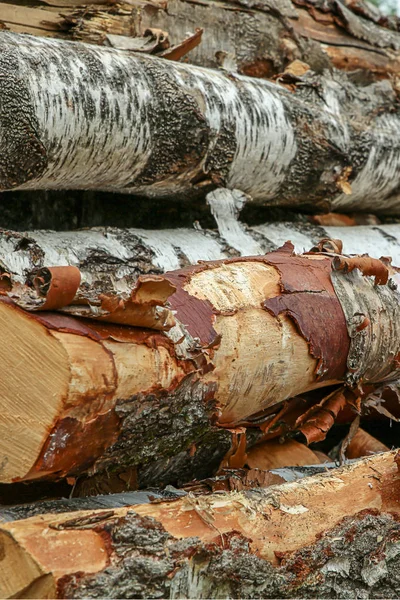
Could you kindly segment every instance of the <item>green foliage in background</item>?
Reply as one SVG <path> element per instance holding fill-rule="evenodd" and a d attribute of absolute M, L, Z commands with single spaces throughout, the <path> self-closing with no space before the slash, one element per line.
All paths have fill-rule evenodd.
<path fill-rule="evenodd" d="M 399 14 L 400 5 L 400 1 L 396 0 L 369 0 L 370 3 L 374 5 L 380 9 L 382 13 L 389 15 L 395 15 Z"/>

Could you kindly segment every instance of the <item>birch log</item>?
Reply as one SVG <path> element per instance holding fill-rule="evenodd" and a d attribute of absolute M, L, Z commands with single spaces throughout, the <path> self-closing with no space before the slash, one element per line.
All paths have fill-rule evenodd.
<path fill-rule="evenodd" d="M 351 258 L 331 252 L 332 243 L 324 250 L 296 257 L 290 244 L 266 256 L 230 259 L 191 266 L 179 271 L 140 277 L 131 294 L 131 303 L 150 313 L 159 306 L 170 315 L 170 324 L 164 331 L 122 327 L 82 321 L 54 313 L 22 311 L 5 296 L 0 304 L 0 327 L 7 344 L 0 346 L 0 366 L 9 375 L 1 380 L 2 419 L 0 425 L 1 482 L 78 474 L 89 470 L 91 474 L 117 468 L 135 468 L 141 485 L 168 483 L 209 475 L 229 449 L 232 436 L 225 428 L 264 423 L 272 413 L 281 411 L 284 400 L 329 385 L 346 383 L 346 388 L 340 387 L 312 409 L 300 400 L 301 409 L 291 427 L 300 430 L 309 442 L 323 438 L 339 411 L 352 404 L 358 410 L 373 388 L 375 405 L 383 402 L 386 385 L 394 395 L 399 377 L 400 327 L 398 294 L 395 282 L 398 275 L 386 259 L 382 261 L 364 256 Z M 250 432 L 250 442 L 259 434 Z M 235 433 L 245 435 L 244 428 Z"/>
<path fill-rule="evenodd" d="M 1 556 L 0 591 L 2 597 L 79 598 L 117 597 L 136 598 L 236 598 L 397 597 L 400 593 L 398 580 L 399 546 L 399 507 L 400 479 L 394 453 L 386 453 L 331 472 L 270 488 L 204 496 L 187 495 L 172 502 L 140 503 L 122 507 L 109 496 L 103 500 L 104 508 L 55 514 L 48 513 L 26 519 L 2 523 L 0 527 Z M 89 502 L 82 498 L 83 507 Z"/>
<path fill-rule="evenodd" d="M 344 252 L 349 255 L 367 253 L 372 257 L 391 256 L 394 264 L 400 264 L 400 225 L 359 226 L 353 227 L 317 226 L 306 223 L 270 223 L 249 227 L 238 221 L 234 213 L 235 206 L 230 203 L 234 193 L 229 197 L 226 191 L 220 190 L 208 196 L 215 196 L 212 205 L 219 230 L 186 229 L 156 230 L 134 229 L 94 228 L 87 230 L 64 232 L 41 231 L 19 232 L 0 230 L 0 284 L 10 297 L 22 307 L 32 309 L 64 308 L 65 302 L 57 306 L 44 306 L 48 290 L 41 293 L 33 284 L 35 278 L 46 277 L 56 267 L 75 267 L 80 273 L 75 295 L 71 296 L 68 314 L 74 314 L 73 306 L 85 304 L 92 308 L 85 316 L 101 317 L 101 302 L 98 295 L 115 295 L 123 299 L 128 299 L 139 275 L 156 274 L 186 267 L 199 261 L 224 259 L 237 255 L 260 255 L 278 248 L 290 240 L 298 253 L 309 250 L 324 238 L 342 239 Z M 214 201 L 219 198 L 218 207 Z"/>
<path fill-rule="evenodd" d="M 291 89 L 273 83 L 114 50 L 2 32 L 0 39 L 2 87 L 0 189 L 99 189 L 163 197 L 178 194 L 188 195 L 217 186 L 241 190 L 260 203 L 310 207 L 314 209 L 339 208 L 344 212 L 355 209 L 397 212 L 400 205 L 398 192 L 400 155 L 398 151 L 400 122 L 394 107 L 395 93 L 388 80 L 358 89 L 343 77 L 317 76 L 309 71 L 301 78 L 290 76 Z"/>
<path fill-rule="evenodd" d="M 400 67 L 399 58 L 400 38 L 395 17 L 385 17 L 363 2 L 326 1 L 323 5 L 315 1 L 265 0 L 261 2 L 208 0 L 204 2 L 193 2 L 189 0 L 171 0 L 159 2 L 144 2 L 140 0 L 130 0 L 129 4 L 98 2 L 80 6 L 79 0 L 47 0 L 44 6 L 31 7 L 31 3 L 11 2 L 0 5 L 0 20 L 6 28 L 14 32 L 56 37 L 124 48 L 142 48 L 152 52 L 157 51 L 157 45 L 152 42 L 152 32 L 159 31 L 168 33 L 168 41 L 174 46 L 201 27 L 204 31 L 201 44 L 189 53 L 187 59 L 190 63 L 213 68 L 224 65 L 246 75 L 261 77 L 270 77 L 283 71 L 295 58 L 304 61 L 317 71 L 330 66 L 350 71 L 363 69 L 368 76 L 387 77 L 393 74 L 398 75 Z"/>

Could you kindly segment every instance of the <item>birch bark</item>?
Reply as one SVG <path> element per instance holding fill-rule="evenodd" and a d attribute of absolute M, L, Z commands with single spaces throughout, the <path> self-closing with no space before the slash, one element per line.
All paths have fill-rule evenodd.
<path fill-rule="evenodd" d="M 188 266 L 202 260 L 211 261 L 237 256 L 264 254 L 283 246 L 289 239 L 293 244 L 296 252 L 301 253 L 309 250 L 323 238 L 342 239 L 345 254 L 357 254 L 368 253 L 371 257 L 391 256 L 394 264 L 400 264 L 400 224 L 347 227 L 316 226 L 305 223 L 278 222 L 249 227 L 229 216 L 220 215 L 218 219 L 219 230 L 185 229 L 180 228 L 163 230 L 101 228 L 62 232 L 42 230 L 25 232 L 0 230 L 0 267 L 3 273 L 10 273 L 13 282 L 24 285 L 37 270 L 47 267 L 73 266 L 79 268 L 82 277 L 80 294 L 113 293 L 129 295 L 139 275 L 158 274 Z"/>
<path fill-rule="evenodd" d="M 389 263 L 364 256 L 352 258 L 324 251 L 296 256 L 289 245 L 264 256 L 236 258 L 192 266 L 160 275 L 141 276 L 132 290 L 129 302 L 145 314 L 159 307 L 171 318 L 167 327 L 148 329 L 148 322 L 137 328 L 120 327 L 43 312 L 29 313 L 16 307 L 8 298 L 0 302 L 0 322 L 7 344 L 0 347 L 0 364 L 8 376 L 1 381 L 3 413 L 0 447 L 2 482 L 80 474 L 88 471 L 92 474 L 117 469 L 134 468 L 141 486 L 165 484 L 210 474 L 229 449 L 232 434 L 227 430 L 239 426 L 249 427 L 250 444 L 262 434 L 258 428 L 281 410 L 283 401 L 332 384 L 347 384 L 330 393 L 314 408 L 302 400 L 289 402 L 301 411 L 285 431 L 300 430 L 308 441 L 323 439 L 338 412 L 350 404 L 360 411 L 372 390 L 392 385 L 395 394 L 399 371 L 400 340 L 399 297 L 395 282 L 398 273 Z M 123 312 L 124 306 L 117 299 L 117 309 Z M 282 435 L 279 428 L 270 435 Z M 21 386 L 21 368 L 25 375 Z"/>
<path fill-rule="evenodd" d="M 147 56 L 134 56 L 120 51 L 2 32 L 0 39 L 2 87 L 0 189 L 99 189 L 164 197 L 176 194 L 188 195 L 222 186 L 246 192 L 256 202 L 274 205 L 306 206 L 317 209 L 330 207 L 344 211 L 356 209 L 397 212 L 400 204 L 398 135 L 400 123 L 393 104 L 396 96 L 389 82 L 380 82 L 360 89 L 338 76 L 317 76 L 311 72 L 295 79 L 291 91 L 278 84 L 171 62 Z"/>

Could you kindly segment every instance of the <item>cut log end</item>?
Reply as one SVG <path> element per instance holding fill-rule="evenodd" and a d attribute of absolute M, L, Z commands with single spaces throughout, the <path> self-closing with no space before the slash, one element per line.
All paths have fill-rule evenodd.
<path fill-rule="evenodd" d="M 0 326 L 2 333 L 2 343 L 0 347 L 0 360 L 3 375 L 0 382 L 0 390 L 2 409 L 2 417 L 0 423 L 0 452 L 1 460 L 0 477 L 3 482 L 11 482 L 18 472 L 21 477 L 30 471 L 34 457 L 38 455 L 60 408 L 63 399 L 67 394 L 70 376 L 66 353 L 57 339 L 44 329 L 42 325 L 21 311 L 13 309 L 9 303 L 0 302 Z"/>

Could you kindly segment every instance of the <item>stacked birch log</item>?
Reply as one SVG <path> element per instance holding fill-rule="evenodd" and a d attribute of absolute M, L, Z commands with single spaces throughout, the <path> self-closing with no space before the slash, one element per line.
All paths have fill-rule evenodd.
<path fill-rule="evenodd" d="M 78 0 L 50 0 L 34 5 L 0 4 L 0 184 L 4 204 L 44 200 L 31 231 L 7 229 L 16 212 L 0 221 L 0 407 L 0 596 L 26 598 L 160 598 L 395 597 L 400 594 L 397 573 L 399 550 L 400 459 L 395 438 L 400 412 L 400 272 L 400 174 L 398 81 L 400 37 L 398 20 L 384 17 L 362 2 L 313 0 L 196 2 L 179 0 L 80 5 Z M 60 205 L 66 191 L 82 201 L 106 193 L 116 207 L 126 201 L 133 209 L 124 229 L 88 221 L 88 229 L 50 231 L 43 228 L 43 214 Z M 147 202 L 149 210 L 175 202 L 201 209 L 213 225 L 166 228 L 162 220 L 145 229 L 134 208 Z M 246 223 L 246 209 L 259 216 Z"/>

